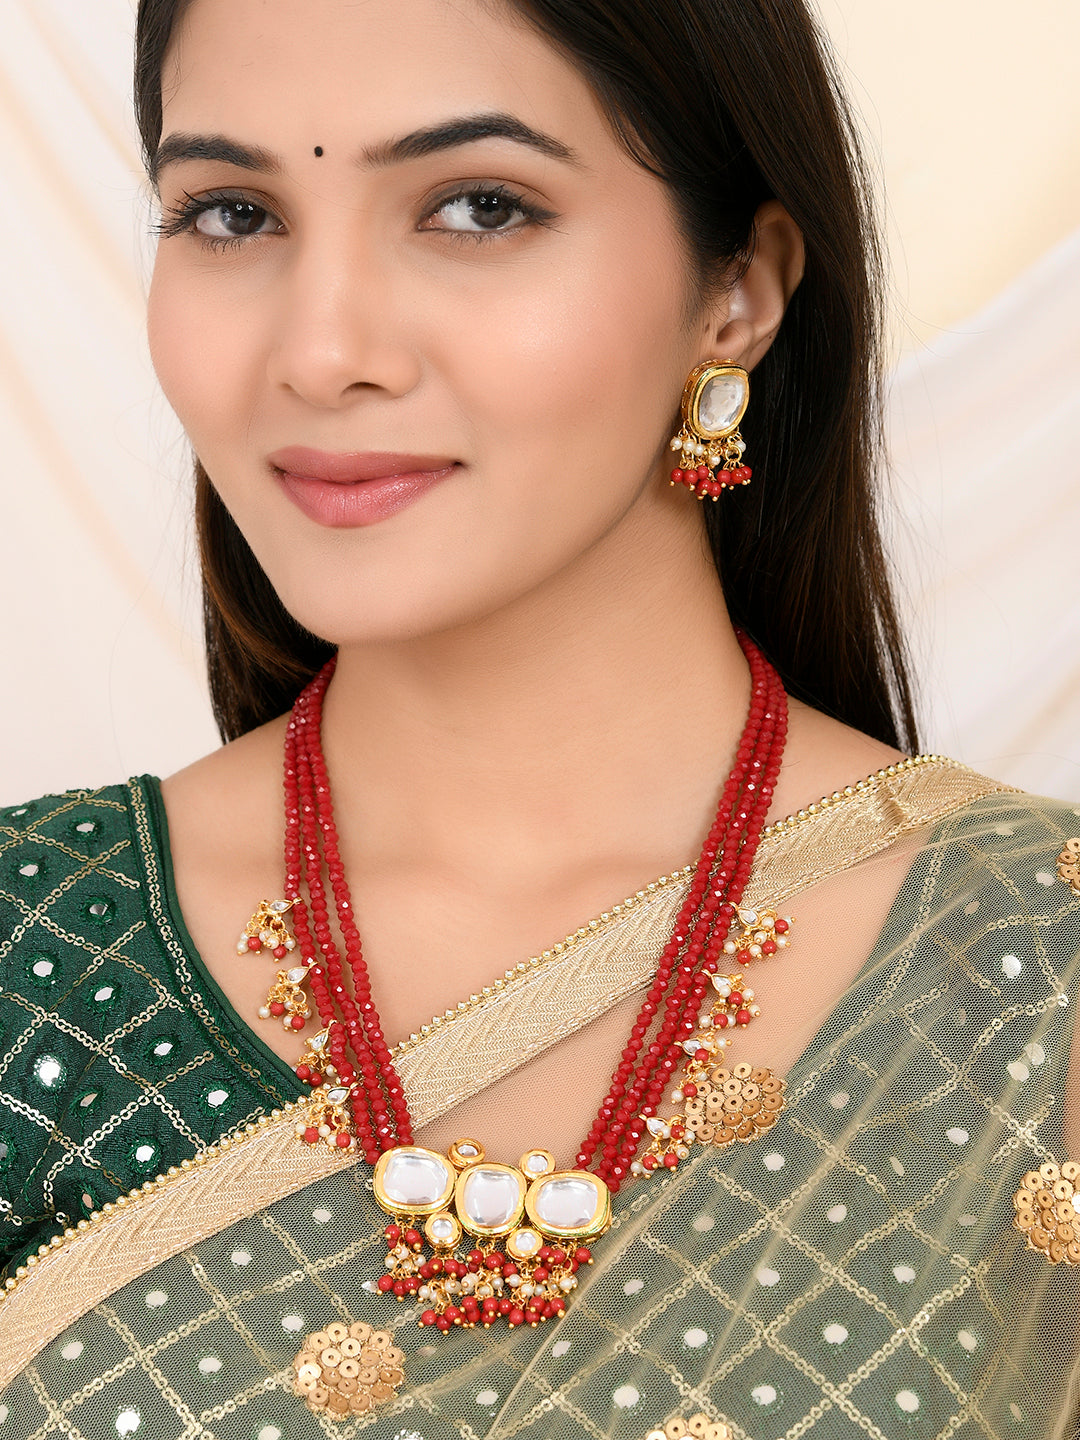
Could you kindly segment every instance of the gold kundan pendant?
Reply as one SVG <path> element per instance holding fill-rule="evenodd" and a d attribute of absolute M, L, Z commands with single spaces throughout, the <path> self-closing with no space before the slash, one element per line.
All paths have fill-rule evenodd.
<path fill-rule="evenodd" d="M 516 1166 L 487 1161 L 481 1143 L 465 1137 L 451 1146 L 446 1156 L 419 1146 L 399 1146 L 382 1154 L 375 1168 L 373 1186 L 376 1203 L 393 1219 L 384 1232 L 388 1248 L 385 1270 L 377 1289 L 402 1301 L 415 1297 L 423 1306 L 419 1324 L 447 1331 L 453 1326 L 534 1325 L 562 1315 L 577 1283 L 576 1271 L 593 1260 L 588 1244 L 604 1233 L 611 1223 L 611 1195 L 605 1182 L 586 1170 L 558 1171 L 552 1153 L 542 1149 L 527 1150 Z M 474 1243 L 465 1252 L 465 1236 Z"/>

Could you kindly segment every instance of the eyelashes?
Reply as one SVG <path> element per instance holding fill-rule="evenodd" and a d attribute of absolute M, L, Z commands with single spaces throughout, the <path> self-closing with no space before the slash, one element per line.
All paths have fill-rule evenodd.
<path fill-rule="evenodd" d="M 170 238 L 189 233 L 196 234 L 201 242 L 211 249 L 231 248 L 259 234 L 279 232 L 283 227 L 269 209 L 241 194 L 230 192 L 212 192 L 198 197 L 185 191 L 183 201 L 173 206 L 166 207 L 154 229 L 160 238 Z M 219 233 L 198 223 L 204 217 L 208 217 L 208 224 L 217 221 Z M 266 221 L 274 222 L 268 231 Z"/>
<path fill-rule="evenodd" d="M 480 241 L 500 237 L 531 226 L 550 224 L 557 216 L 504 185 L 475 183 L 460 185 L 427 206 L 416 227 L 420 231 L 439 233 L 458 239 Z M 284 233 L 285 226 L 269 208 L 241 192 L 218 191 L 195 195 L 185 192 L 181 202 L 165 208 L 154 230 L 164 240 L 191 233 L 209 250 L 232 249 L 246 244 L 257 237 Z"/>

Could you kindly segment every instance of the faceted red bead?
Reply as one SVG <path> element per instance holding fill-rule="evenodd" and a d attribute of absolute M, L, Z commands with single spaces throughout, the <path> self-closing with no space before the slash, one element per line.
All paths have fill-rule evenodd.
<path fill-rule="evenodd" d="M 270 1014 L 276 1017 L 284 1016 L 286 1007 L 283 1002 L 275 1001 L 269 1005 Z"/>
<path fill-rule="evenodd" d="M 250 952 L 257 953 L 262 949 L 262 942 L 258 936 L 252 936 L 247 938 L 247 947 Z"/>

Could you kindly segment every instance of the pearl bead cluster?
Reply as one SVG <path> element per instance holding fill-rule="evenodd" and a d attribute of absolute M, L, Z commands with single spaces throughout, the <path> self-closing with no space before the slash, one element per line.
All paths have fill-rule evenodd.
<path fill-rule="evenodd" d="M 672 470 L 670 482 L 673 486 L 683 485 L 690 489 L 700 501 L 710 497 L 715 503 L 726 488 L 748 484 L 753 474 L 750 468 L 741 463 L 747 446 L 737 430 L 722 439 L 706 442 L 694 439 L 687 426 L 671 439 L 670 450 L 680 453 L 681 464 Z"/>

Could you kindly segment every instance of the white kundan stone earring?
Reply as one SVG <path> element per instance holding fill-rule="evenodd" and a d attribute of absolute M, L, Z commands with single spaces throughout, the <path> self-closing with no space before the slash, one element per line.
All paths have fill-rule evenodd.
<path fill-rule="evenodd" d="M 680 463 L 671 473 L 671 485 L 686 485 L 699 500 L 710 498 L 715 501 L 725 489 L 748 484 L 752 470 L 741 462 L 746 446 L 738 429 L 749 401 L 749 376 L 744 368 L 727 361 L 708 361 L 696 367 L 687 379 L 682 398 L 682 427 L 670 442 L 671 451 L 680 453 Z"/>

